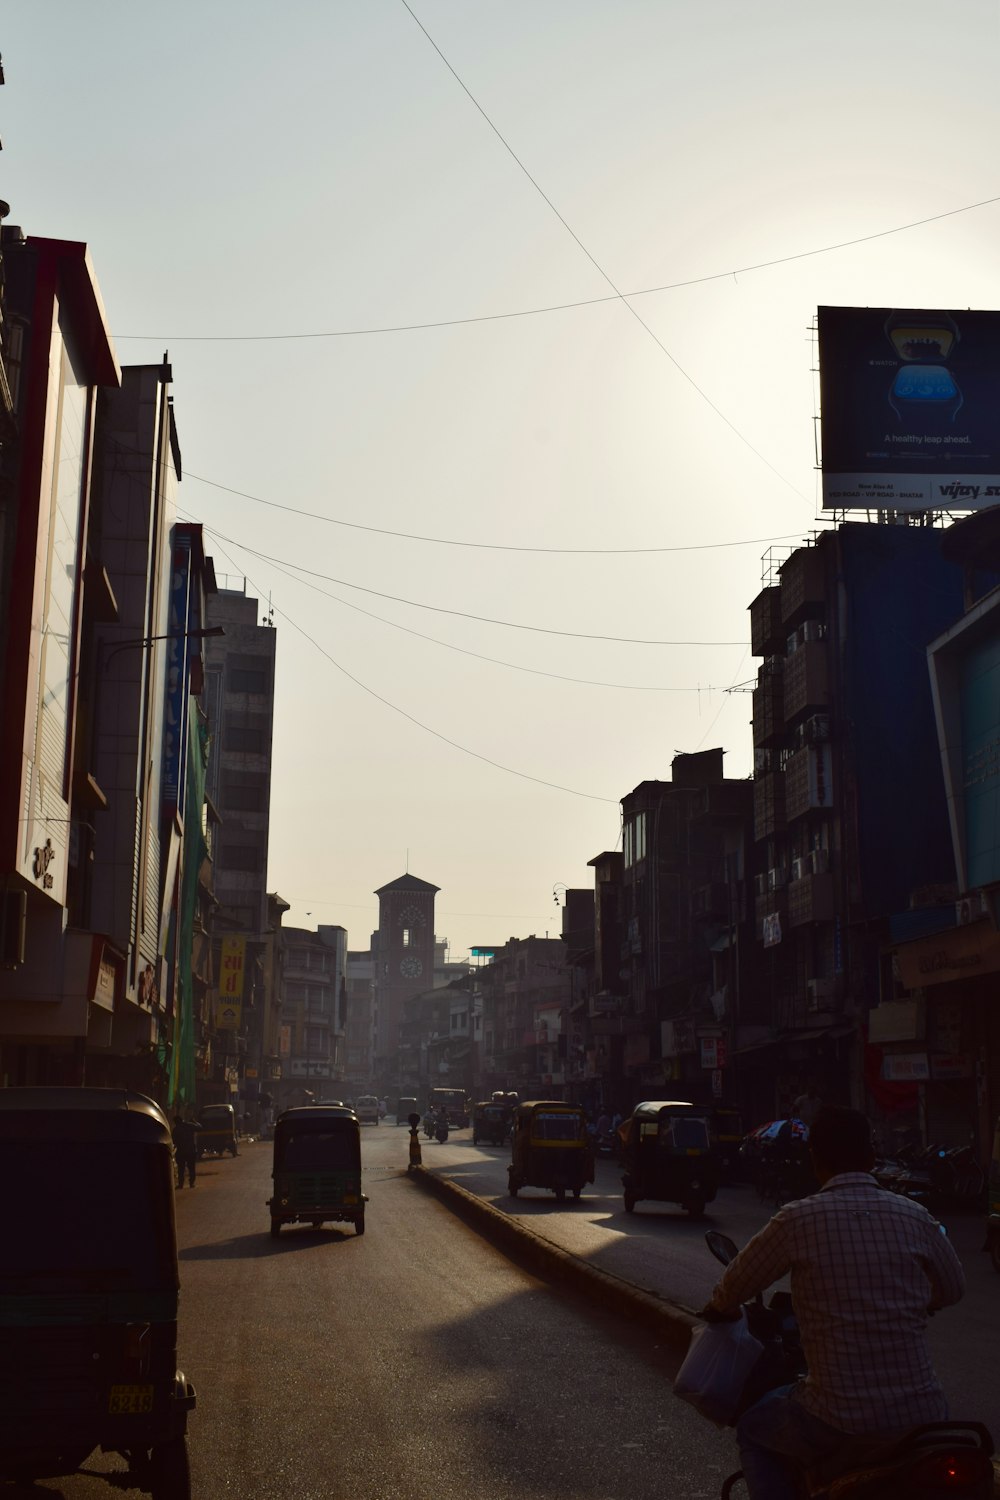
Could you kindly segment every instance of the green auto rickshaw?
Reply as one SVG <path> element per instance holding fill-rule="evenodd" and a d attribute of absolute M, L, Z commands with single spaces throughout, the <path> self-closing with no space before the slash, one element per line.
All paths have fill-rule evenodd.
<path fill-rule="evenodd" d="M 151 1494 L 155 1500 L 190 1500 L 190 1478 L 185 1433 L 196 1392 L 177 1367 L 178 1258 L 175 1234 L 173 1148 L 169 1122 L 157 1104 L 139 1093 L 107 1088 L 0 1088 L 0 1164 L 6 1205 L 0 1253 L 0 1480 L 22 1485 L 77 1473 L 95 1449 L 119 1454 L 129 1466 L 107 1480 Z"/>
<path fill-rule="evenodd" d="M 200 1110 L 197 1141 L 197 1154 L 200 1160 L 208 1151 L 221 1157 L 227 1151 L 235 1158 L 238 1154 L 235 1111 L 231 1104 L 222 1103 L 205 1106 Z"/>
<path fill-rule="evenodd" d="M 360 1123 L 352 1108 L 314 1105 L 291 1108 L 281 1113 L 275 1121 L 273 1155 L 273 1196 L 269 1199 L 271 1236 L 277 1238 L 284 1223 L 306 1222 L 318 1227 L 325 1222 L 351 1222 L 359 1236 L 365 1232 L 365 1205 L 368 1201 L 361 1189 Z"/>
<path fill-rule="evenodd" d="M 587 1128 L 586 1114 L 582 1107 L 560 1101 L 527 1101 L 517 1105 L 513 1112 L 511 1134 L 511 1163 L 508 1169 L 508 1186 L 511 1196 L 516 1197 L 522 1187 L 533 1186 L 553 1191 L 558 1202 L 563 1202 L 567 1190 L 578 1200 L 585 1185 L 594 1181 L 594 1155 Z"/>
<path fill-rule="evenodd" d="M 481 1101 L 474 1104 L 472 1110 L 472 1120 L 473 1144 L 477 1145 L 482 1141 L 493 1146 L 503 1146 L 510 1130 L 511 1111 L 501 1104 L 488 1101 Z"/>
<path fill-rule="evenodd" d="M 715 1199 L 718 1181 L 718 1165 L 712 1149 L 708 1109 L 682 1101 L 647 1101 L 636 1105 L 632 1115 L 622 1128 L 624 1173 L 622 1177 L 625 1210 L 631 1214 L 639 1200 L 656 1200 L 676 1203 L 696 1218 L 702 1214 L 707 1203 Z"/>

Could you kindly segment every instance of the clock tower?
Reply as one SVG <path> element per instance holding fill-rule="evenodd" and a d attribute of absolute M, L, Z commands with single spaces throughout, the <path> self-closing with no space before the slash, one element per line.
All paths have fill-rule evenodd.
<path fill-rule="evenodd" d="M 434 899 L 439 888 L 412 875 L 406 874 L 375 892 L 379 900 L 378 952 L 376 982 L 377 1015 L 375 1033 L 376 1068 L 386 1080 L 396 1080 L 396 1058 L 399 1042 L 399 1026 L 404 1002 L 412 996 L 432 988 L 434 981 Z"/>

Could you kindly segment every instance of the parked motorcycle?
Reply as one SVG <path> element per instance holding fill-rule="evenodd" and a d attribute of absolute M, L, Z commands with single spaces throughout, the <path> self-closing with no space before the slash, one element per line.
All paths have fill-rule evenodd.
<path fill-rule="evenodd" d="M 836 1456 L 804 1475 L 803 1500 L 913 1500 L 918 1494 L 925 1500 L 990 1500 L 993 1495 L 992 1437 L 984 1425 L 976 1422 L 950 1421 L 924 1424 L 913 1429 L 904 1438 L 874 1451 L 864 1468 L 838 1472 Z M 761 1294 L 742 1308 L 750 1331 L 763 1345 L 763 1351 L 746 1382 L 737 1415 L 741 1415 L 770 1391 L 799 1380 L 807 1370 L 789 1293 L 775 1292 L 766 1304 Z M 725 1267 L 738 1253 L 736 1244 L 723 1234 L 710 1230 L 705 1237 L 710 1251 Z M 729 1500 L 743 1476 L 740 1470 L 724 1481 L 720 1500 Z"/>

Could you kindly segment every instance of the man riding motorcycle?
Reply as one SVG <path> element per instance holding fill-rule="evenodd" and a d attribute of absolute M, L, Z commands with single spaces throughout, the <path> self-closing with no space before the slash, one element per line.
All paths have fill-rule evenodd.
<path fill-rule="evenodd" d="M 921 1205 L 879 1188 L 870 1174 L 875 1162 L 870 1123 L 857 1111 L 825 1106 L 817 1116 L 808 1140 L 820 1191 L 783 1207 L 727 1267 L 702 1315 L 708 1319 L 739 1316 L 740 1305 L 790 1272 L 792 1300 L 809 1373 L 799 1384 L 772 1391 L 740 1417 L 736 1430 L 750 1500 L 797 1500 L 801 1468 L 835 1454 L 845 1469 L 864 1463 L 871 1452 L 918 1425 L 947 1418 L 947 1404 L 931 1363 L 926 1337 L 927 1314 L 959 1301 L 965 1289 L 961 1264 L 942 1228 Z"/>

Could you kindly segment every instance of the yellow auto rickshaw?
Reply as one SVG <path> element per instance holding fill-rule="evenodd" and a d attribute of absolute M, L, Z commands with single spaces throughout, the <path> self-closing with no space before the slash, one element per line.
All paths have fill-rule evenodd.
<path fill-rule="evenodd" d="M 622 1177 L 625 1211 L 632 1213 L 637 1202 L 646 1199 L 677 1203 L 695 1218 L 703 1214 L 706 1203 L 715 1199 L 718 1179 L 718 1166 L 711 1146 L 709 1110 L 683 1101 L 646 1101 L 637 1105 L 622 1131 L 624 1172 Z"/>
<path fill-rule="evenodd" d="M 221 1157 L 227 1151 L 235 1158 L 238 1153 L 235 1113 L 233 1105 L 224 1103 L 204 1106 L 200 1111 L 197 1138 L 197 1154 L 200 1160 L 208 1151 Z"/>
<path fill-rule="evenodd" d="M 516 1197 L 521 1187 L 532 1186 L 553 1191 L 558 1202 L 563 1202 L 567 1190 L 578 1200 L 585 1184 L 594 1182 L 594 1155 L 587 1129 L 586 1115 L 582 1107 L 560 1101 L 527 1101 L 517 1105 L 512 1116 L 511 1150 L 512 1157 L 508 1172 L 508 1187 L 511 1196 Z"/>

